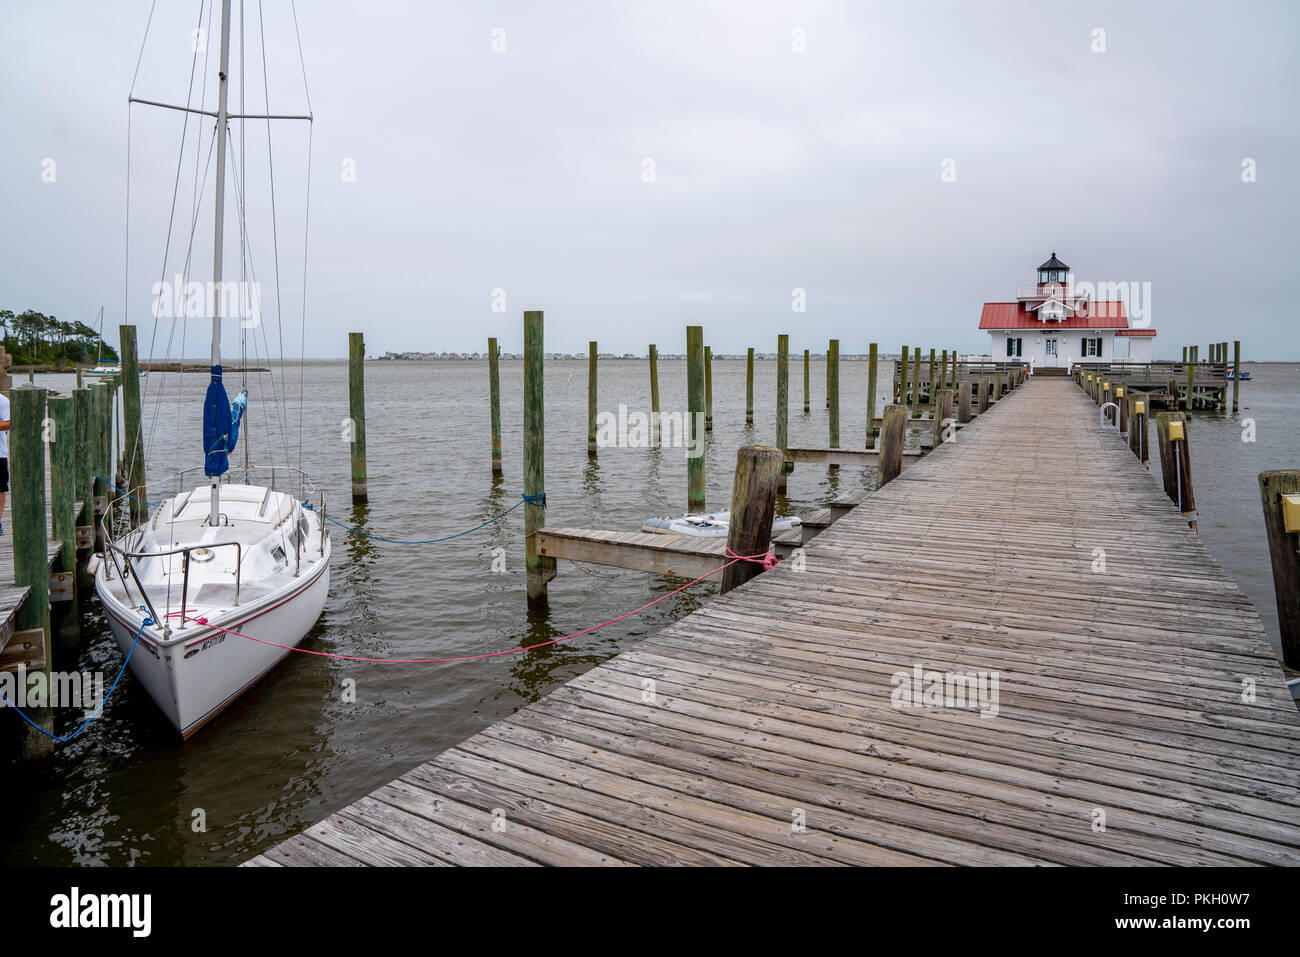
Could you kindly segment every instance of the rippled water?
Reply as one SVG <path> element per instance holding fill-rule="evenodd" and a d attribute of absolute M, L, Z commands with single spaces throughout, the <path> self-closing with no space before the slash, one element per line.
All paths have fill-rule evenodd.
<path fill-rule="evenodd" d="M 326 815 L 688 613 L 717 591 L 709 582 L 594 634 L 532 652 L 475 662 L 437 665 L 378 665 L 293 655 L 184 746 L 129 673 L 96 722 L 45 762 L 6 764 L 0 860 L 17 863 L 237 863 Z M 521 489 L 522 363 L 502 362 L 504 480 L 491 479 L 486 363 L 468 362 L 370 362 L 366 368 L 370 504 L 351 507 L 348 448 L 340 426 L 347 413 L 346 363 L 308 363 L 300 462 L 327 491 L 333 517 L 382 538 L 432 538 L 476 525 L 516 503 Z M 608 620 L 680 585 L 680 580 L 562 563 L 547 613 L 525 612 L 521 508 L 480 532 L 442 545 L 398 547 L 335 531 L 331 596 L 305 647 L 340 654 L 371 657 L 442 657 L 470 655 L 536 643 Z M 1300 366 L 1254 366 L 1240 416 L 1256 419 L 1258 442 L 1242 444 L 1240 422 L 1200 414 L 1190 440 L 1202 536 L 1259 606 L 1276 641 L 1276 618 L 1254 473 L 1300 463 L 1300 440 L 1290 418 L 1300 406 Z M 552 361 L 546 367 L 548 520 L 551 524 L 632 530 L 649 515 L 679 514 L 685 509 L 686 469 L 683 450 L 603 449 L 594 463 L 586 455 L 586 362 Z M 744 426 L 745 362 L 714 360 L 714 429 L 707 448 L 709 506 L 726 505 L 737 447 L 774 439 L 775 362 L 756 365 L 756 425 Z M 201 463 L 199 416 L 206 375 L 151 376 L 145 401 L 151 499 L 168 491 L 167 470 Z M 299 462 L 297 367 L 250 377 L 252 461 Z M 871 486 L 872 470 L 800 466 L 791 477 L 781 513 L 811 511 L 839 492 Z M 648 365 L 643 360 L 601 362 L 600 408 L 648 410 Z M 824 364 L 812 365 L 812 413 L 802 413 L 802 363 L 791 363 L 791 444 L 825 445 Z M 83 610 L 84 653 L 72 668 L 115 675 L 121 659 L 93 599 Z M 865 425 L 866 363 L 844 362 L 841 370 L 843 446 L 862 446 Z M 685 363 L 663 361 L 659 373 L 664 411 L 685 408 Z M 288 443 L 270 421 L 270 383 L 283 372 Z M 66 390 L 72 377 L 41 376 L 37 384 Z M 493 548 L 505 548 L 507 572 L 492 573 Z M 343 701 L 344 679 L 356 681 L 356 704 Z M 191 828 L 199 808 L 206 818 L 206 833 Z M 58 716 L 60 733 L 73 729 L 73 716 Z"/>

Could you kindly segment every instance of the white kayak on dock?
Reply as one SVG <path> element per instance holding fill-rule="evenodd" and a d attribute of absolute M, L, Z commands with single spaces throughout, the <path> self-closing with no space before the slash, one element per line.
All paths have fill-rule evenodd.
<path fill-rule="evenodd" d="M 724 538 L 728 535 L 730 516 L 729 509 L 703 514 L 686 515 L 676 518 L 649 518 L 642 524 L 642 531 L 666 534 L 682 534 L 710 538 Z M 801 519 L 796 516 L 774 518 L 772 534 L 778 534 L 801 526 Z"/>

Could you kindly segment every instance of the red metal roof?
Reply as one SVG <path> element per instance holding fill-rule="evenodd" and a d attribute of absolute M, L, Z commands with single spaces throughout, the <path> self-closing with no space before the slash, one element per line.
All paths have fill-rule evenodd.
<path fill-rule="evenodd" d="M 1125 329 L 1129 326 L 1124 302 L 1116 300 L 1089 302 L 1086 314 L 1075 314 L 1062 321 L 1041 321 L 1035 312 L 1028 311 L 1022 302 L 987 302 L 983 305 L 979 329 L 1016 329 L 1025 328 L 1044 329 Z"/>
<path fill-rule="evenodd" d="M 1157 331 L 1152 328 L 1144 328 L 1142 329 L 1123 329 L 1116 332 L 1116 336 L 1156 337 Z"/>

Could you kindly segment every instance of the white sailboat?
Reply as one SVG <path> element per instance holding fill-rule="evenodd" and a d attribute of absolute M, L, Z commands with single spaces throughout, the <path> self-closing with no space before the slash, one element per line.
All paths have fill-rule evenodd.
<path fill-rule="evenodd" d="M 232 404 L 222 381 L 220 299 L 212 303 L 211 378 L 204 404 L 204 483 L 185 488 L 187 469 L 179 474 L 178 493 L 151 507 L 145 522 L 117 533 L 111 521 L 104 523 L 105 548 L 95 571 L 95 587 L 123 655 L 130 653 L 129 668 L 184 738 L 188 738 L 298 646 L 320 616 L 328 593 L 331 544 L 324 525 L 324 500 L 301 469 L 286 466 L 230 468 L 229 454 L 235 450 L 247 395 L 242 389 Z M 231 0 L 222 0 L 216 143 L 214 285 L 221 285 Z M 106 518 L 123 510 L 110 506 Z"/>

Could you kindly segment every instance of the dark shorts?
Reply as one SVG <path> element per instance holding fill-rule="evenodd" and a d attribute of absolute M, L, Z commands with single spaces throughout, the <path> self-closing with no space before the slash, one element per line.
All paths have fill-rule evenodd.
<path fill-rule="evenodd" d="M 9 477 L 8 458 L 0 458 L 0 493 L 8 493 L 9 489 Z"/>

